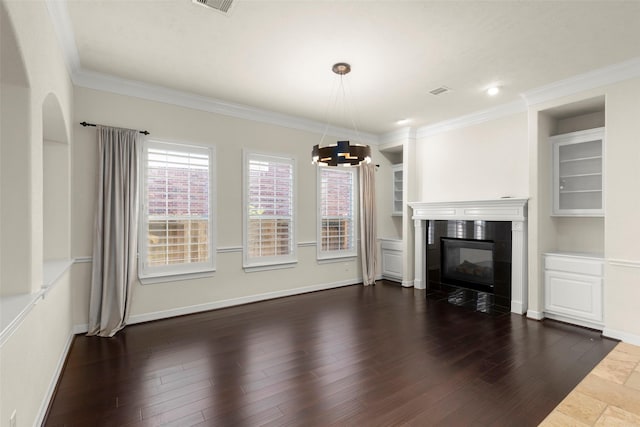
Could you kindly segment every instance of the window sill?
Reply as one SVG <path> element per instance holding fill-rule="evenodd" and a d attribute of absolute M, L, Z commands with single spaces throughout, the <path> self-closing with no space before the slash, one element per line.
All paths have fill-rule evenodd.
<path fill-rule="evenodd" d="M 249 265 L 243 267 L 244 271 L 248 273 L 252 272 L 256 272 L 274 270 L 282 269 L 291 268 L 295 267 L 297 265 L 297 261 L 286 263 L 273 264 L 261 265 Z"/>
<path fill-rule="evenodd" d="M 204 271 L 190 273 L 168 274 L 159 275 L 153 276 L 139 276 L 139 280 L 142 285 L 180 281 L 197 279 L 210 277 L 214 277 L 215 270 L 210 270 Z"/>

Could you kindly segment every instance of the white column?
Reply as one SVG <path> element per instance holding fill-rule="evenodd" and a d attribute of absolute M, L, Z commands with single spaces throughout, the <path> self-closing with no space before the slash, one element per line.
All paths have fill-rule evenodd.
<path fill-rule="evenodd" d="M 523 314 L 527 312 L 528 305 L 527 268 L 527 246 L 525 229 L 526 225 L 526 221 L 512 221 L 512 275 L 511 279 L 512 283 L 511 290 L 511 312 L 519 314 Z"/>
<path fill-rule="evenodd" d="M 415 234 L 415 260 L 414 265 L 415 269 L 414 284 L 414 288 L 421 289 L 426 289 L 425 276 L 425 245 L 426 243 L 424 238 L 425 234 L 423 225 L 425 220 L 414 220 Z"/>

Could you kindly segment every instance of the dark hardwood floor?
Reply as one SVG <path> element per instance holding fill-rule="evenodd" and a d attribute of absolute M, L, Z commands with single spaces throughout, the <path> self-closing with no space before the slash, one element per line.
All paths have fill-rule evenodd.
<path fill-rule="evenodd" d="M 79 336 L 75 338 L 46 421 L 46 426 L 155 426 L 159 425 L 276 426 L 352 425 L 356 426 L 429 425 L 456 426 L 536 426 L 617 343 L 589 330 L 552 321 L 538 322 L 513 314 L 489 315 L 434 300 L 426 300 L 424 291 L 400 287 L 387 281 L 372 287 L 352 286 L 131 326 L 111 339 Z"/>

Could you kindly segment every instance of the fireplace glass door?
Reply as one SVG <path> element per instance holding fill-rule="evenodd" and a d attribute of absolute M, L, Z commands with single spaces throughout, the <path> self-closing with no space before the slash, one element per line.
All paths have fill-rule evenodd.
<path fill-rule="evenodd" d="M 492 292 L 494 285 L 494 242 L 487 240 L 477 240 L 450 238 L 443 238 L 441 240 L 441 264 L 442 282 L 447 283 L 454 284 Z"/>

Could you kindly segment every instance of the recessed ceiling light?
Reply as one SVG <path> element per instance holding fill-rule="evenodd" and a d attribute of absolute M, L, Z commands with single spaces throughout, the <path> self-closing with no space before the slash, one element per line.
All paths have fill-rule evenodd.
<path fill-rule="evenodd" d="M 490 96 L 494 96 L 498 94 L 500 90 L 501 89 L 497 86 L 492 86 L 487 89 L 487 94 Z"/>
<path fill-rule="evenodd" d="M 410 122 L 410 119 L 408 118 L 404 118 L 396 121 L 396 124 L 401 125 L 406 124 Z"/>

